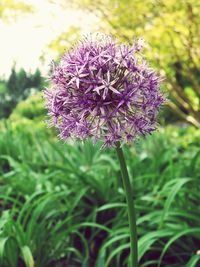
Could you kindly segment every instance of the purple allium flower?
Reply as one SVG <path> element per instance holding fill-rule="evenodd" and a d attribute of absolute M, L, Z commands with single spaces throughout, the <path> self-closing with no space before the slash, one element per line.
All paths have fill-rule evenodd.
<path fill-rule="evenodd" d="M 161 80 L 154 70 L 148 66 L 140 53 L 143 44 L 140 38 L 132 46 L 128 45 L 119 44 L 113 41 L 111 37 L 105 36 L 100 36 L 100 38 L 86 38 L 73 49 L 63 55 L 59 64 L 54 67 L 50 78 L 52 82 L 52 88 L 46 90 L 45 95 L 48 114 L 51 118 L 50 123 L 58 128 L 61 138 L 65 140 L 69 137 L 75 137 L 81 139 L 91 137 L 94 142 L 99 139 L 103 139 L 105 146 L 111 146 L 117 141 L 121 140 L 127 142 L 132 141 L 137 137 L 141 135 L 145 135 L 155 130 L 157 113 L 159 108 L 164 103 L 164 97 L 160 90 L 160 84 Z"/>

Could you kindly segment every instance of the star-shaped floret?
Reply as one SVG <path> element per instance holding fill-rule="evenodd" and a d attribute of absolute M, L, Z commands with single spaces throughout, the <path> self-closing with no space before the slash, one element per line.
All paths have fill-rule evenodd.
<path fill-rule="evenodd" d="M 73 84 L 75 82 L 78 89 L 80 85 L 80 82 L 81 78 L 85 77 L 89 75 L 88 73 L 84 73 L 85 67 L 85 65 L 83 65 L 79 70 L 78 66 L 75 66 L 75 71 L 73 72 L 71 72 L 67 75 L 72 77 L 69 83 L 67 84 L 69 85 Z"/>
<path fill-rule="evenodd" d="M 113 93 L 120 94 L 120 93 L 117 89 L 113 87 L 117 81 L 118 79 L 117 78 L 112 80 L 111 79 L 110 71 L 108 69 L 108 72 L 106 74 L 106 79 L 101 79 L 101 81 L 102 85 L 99 86 L 94 89 L 93 91 L 98 92 L 96 93 L 100 95 L 100 91 L 103 90 L 103 96 L 102 94 L 103 99 L 105 99 L 110 89 Z"/>

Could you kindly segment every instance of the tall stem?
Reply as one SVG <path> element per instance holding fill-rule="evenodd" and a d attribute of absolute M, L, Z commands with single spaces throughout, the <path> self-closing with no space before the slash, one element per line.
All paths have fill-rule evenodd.
<path fill-rule="evenodd" d="M 128 214 L 129 223 L 130 237 L 130 251 L 131 263 L 130 267 L 138 267 L 138 256 L 137 237 L 136 218 L 136 214 L 134 204 L 133 195 L 131 186 L 128 173 L 123 151 L 120 145 L 120 142 L 116 142 L 116 150 L 120 164 L 122 177 L 124 189 L 125 191 L 127 204 Z"/>

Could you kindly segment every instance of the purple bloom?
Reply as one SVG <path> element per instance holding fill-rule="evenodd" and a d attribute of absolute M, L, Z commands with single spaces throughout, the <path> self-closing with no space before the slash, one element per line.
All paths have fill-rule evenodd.
<path fill-rule="evenodd" d="M 145 135 L 156 129 L 156 119 L 158 110 L 165 100 L 163 95 L 160 91 L 160 77 L 147 64 L 142 57 L 140 53 L 143 44 L 141 40 L 136 41 L 132 46 L 128 45 L 117 44 L 109 36 L 101 36 L 101 39 L 86 38 L 74 49 L 63 55 L 59 64 L 54 67 L 50 78 L 52 82 L 52 88 L 45 91 L 46 104 L 50 118 L 50 124 L 58 128 L 61 138 L 75 137 L 83 140 L 88 137 L 92 138 L 94 142 L 102 138 L 105 146 L 111 146 L 117 141 L 122 141 L 129 142 L 141 135 Z"/>

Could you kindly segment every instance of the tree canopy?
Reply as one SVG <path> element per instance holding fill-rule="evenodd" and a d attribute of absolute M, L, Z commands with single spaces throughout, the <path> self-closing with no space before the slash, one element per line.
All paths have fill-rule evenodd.
<path fill-rule="evenodd" d="M 31 5 L 27 4 L 26 3 L 22 1 L 10 0 L 0 0 L 0 19 L 4 19 L 3 20 L 8 22 L 14 19 L 16 19 L 16 17 L 23 13 L 31 12 L 33 11 L 33 7 Z"/>
<path fill-rule="evenodd" d="M 88 0 L 72 0 L 75 6 L 97 14 L 101 18 L 102 24 L 98 26 L 100 30 L 113 35 L 121 41 L 131 42 L 134 38 L 143 37 L 149 45 L 145 52 L 147 57 L 157 69 L 165 78 L 165 87 L 170 95 L 170 100 L 168 104 L 173 111 L 182 119 L 200 128 L 200 111 L 199 107 L 200 97 L 200 44 L 200 2 L 193 0 L 183 0 L 179 1 L 173 0 L 133 0 L 100 0 L 96 1 Z M 63 0 L 61 4 L 67 4 L 67 0 Z"/>

